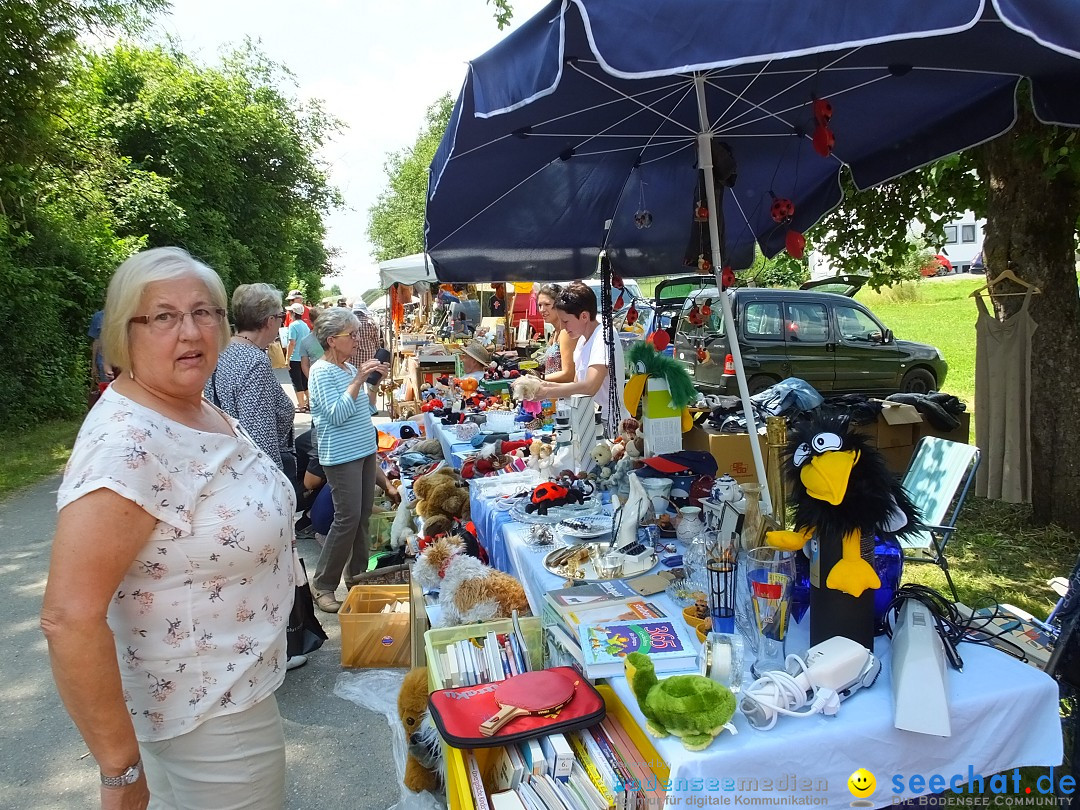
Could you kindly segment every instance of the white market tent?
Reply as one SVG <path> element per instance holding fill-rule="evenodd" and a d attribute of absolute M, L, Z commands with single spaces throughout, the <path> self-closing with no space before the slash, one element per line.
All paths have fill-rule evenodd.
<path fill-rule="evenodd" d="M 411 285 L 424 281 L 433 282 L 437 280 L 433 265 L 425 253 L 419 253 L 384 261 L 379 263 L 381 288 L 388 289 L 393 283 L 401 283 Z"/>

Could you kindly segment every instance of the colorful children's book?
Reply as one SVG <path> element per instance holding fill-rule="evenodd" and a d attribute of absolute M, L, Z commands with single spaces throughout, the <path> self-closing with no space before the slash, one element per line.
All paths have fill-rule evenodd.
<path fill-rule="evenodd" d="M 681 622 L 669 619 L 655 620 L 608 621 L 586 624 L 579 626 L 579 641 L 585 663 L 586 675 L 590 678 L 612 677 L 623 673 L 625 656 L 635 651 L 647 654 L 653 662 L 657 673 L 697 670 L 697 645 Z"/>

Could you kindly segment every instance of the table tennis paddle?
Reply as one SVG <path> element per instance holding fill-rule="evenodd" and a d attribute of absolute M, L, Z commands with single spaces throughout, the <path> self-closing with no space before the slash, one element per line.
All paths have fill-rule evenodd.
<path fill-rule="evenodd" d="M 501 710 L 479 725 L 480 734 L 491 737 L 514 718 L 545 713 L 564 707 L 575 695 L 576 684 L 559 673 L 543 670 L 512 676 L 498 683 L 494 697 Z"/>

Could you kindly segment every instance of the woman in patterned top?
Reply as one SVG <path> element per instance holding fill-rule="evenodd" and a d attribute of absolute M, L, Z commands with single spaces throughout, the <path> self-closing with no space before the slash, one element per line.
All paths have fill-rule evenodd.
<path fill-rule="evenodd" d="M 373 507 L 377 468 L 377 436 L 371 417 L 377 412 L 374 406 L 376 387 L 366 386 L 365 381 L 374 370 L 385 376 L 390 370 L 385 363 L 372 359 L 357 367 L 348 362 L 359 339 L 359 321 L 348 309 L 335 307 L 325 310 L 315 324 L 315 332 L 324 350 L 323 356 L 311 366 L 309 397 L 320 462 L 332 491 L 334 518 L 310 584 L 315 604 L 325 612 L 337 612 L 341 606 L 334 594 L 344 574 L 346 587 L 351 587 L 356 577 L 368 569 L 368 523 Z"/>
<path fill-rule="evenodd" d="M 576 341 L 571 339 L 563 327 L 554 306 L 555 302 L 562 290 L 559 284 L 546 284 L 541 287 L 536 296 L 536 306 L 545 322 L 554 326 L 554 331 L 548 341 L 543 364 L 543 378 L 549 382 L 569 382 L 575 380 L 575 370 L 573 356 Z"/>
<path fill-rule="evenodd" d="M 102 338 L 107 360 L 122 370 L 87 417 L 79 433 L 58 496 L 59 513 L 41 619 L 60 697 L 102 770 L 101 808 L 157 808 L 282 808 L 284 804 L 284 738 L 274 693 L 285 677 L 286 629 L 296 583 L 292 543 L 293 487 L 270 456 L 256 447 L 239 423 L 203 398 L 203 390 L 229 337 L 224 286 L 215 272 L 175 247 L 141 252 L 120 265 L 109 285 Z"/>
<path fill-rule="evenodd" d="M 278 330 L 284 318 L 280 291 L 265 283 L 238 285 L 232 296 L 232 311 L 236 332 L 232 339 L 219 356 L 216 368 L 204 389 L 204 397 L 238 421 L 257 446 L 265 452 L 294 480 L 297 474 L 293 444 L 294 407 L 275 375 L 265 348 L 278 337 Z"/>

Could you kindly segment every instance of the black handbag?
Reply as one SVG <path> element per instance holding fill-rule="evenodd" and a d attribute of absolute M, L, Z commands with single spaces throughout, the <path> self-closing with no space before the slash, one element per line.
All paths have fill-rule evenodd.
<path fill-rule="evenodd" d="M 310 654 L 321 647 L 327 635 L 316 615 L 312 594 L 308 585 L 306 570 L 302 559 L 297 558 L 304 573 L 302 582 L 297 583 L 294 603 L 287 626 L 287 656 L 291 657 Z"/>

